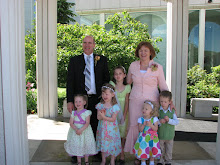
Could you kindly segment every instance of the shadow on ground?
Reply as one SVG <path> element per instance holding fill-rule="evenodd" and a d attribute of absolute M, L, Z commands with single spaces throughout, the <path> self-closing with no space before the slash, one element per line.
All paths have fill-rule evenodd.
<path fill-rule="evenodd" d="M 175 136 L 174 140 L 177 141 L 187 141 L 191 142 L 189 141 L 196 142 L 216 142 L 217 133 L 206 133 L 192 132 L 176 131 L 175 132 Z"/>
<path fill-rule="evenodd" d="M 43 140 L 39 146 L 37 150 L 31 160 L 31 162 L 70 162 L 71 160 L 67 153 L 65 152 L 64 145 L 65 140 Z M 203 160 L 212 159 L 212 158 L 204 149 L 200 147 L 197 143 L 188 141 L 176 141 L 174 142 L 173 155 L 173 160 Z M 134 155 L 130 155 L 128 152 L 125 156 L 126 158 L 126 163 L 127 161 L 129 162 L 134 160 Z M 98 162 L 92 157 L 90 157 L 90 162 Z"/>

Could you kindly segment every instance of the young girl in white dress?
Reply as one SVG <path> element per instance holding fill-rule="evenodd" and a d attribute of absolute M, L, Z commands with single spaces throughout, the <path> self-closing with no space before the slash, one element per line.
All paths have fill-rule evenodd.
<path fill-rule="evenodd" d="M 86 110 L 87 105 L 87 101 L 88 99 L 86 95 L 81 95 L 79 94 L 74 97 L 74 107 L 75 111 L 73 111 L 69 121 L 70 123 L 70 128 L 68 133 L 67 140 L 64 144 L 64 147 L 67 153 L 71 156 L 77 156 L 77 159 L 78 165 L 81 165 L 81 158 L 85 156 L 85 165 L 89 165 L 89 155 L 93 155 L 97 154 L 95 141 L 92 129 L 90 123 L 90 117 L 92 113 L 90 110 Z"/>

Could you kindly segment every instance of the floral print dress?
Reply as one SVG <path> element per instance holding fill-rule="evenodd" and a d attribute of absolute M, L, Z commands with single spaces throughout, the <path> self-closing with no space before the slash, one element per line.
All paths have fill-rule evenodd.
<path fill-rule="evenodd" d="M 102 151 L 100 152 L 105 153 L 105 156 L 110 156 L 108 155 L 116 156 L 120 154 L 121 152 L 121 141 L 119 129 L 117 120 L 114 121 L 116 122 L 111 122 L 104 120 L 99 120 L 98 127 L 97 126 L 96 142 L 97 152 Z M 104 108 L 104 105 L 100 103 L 99 102 L 96 106 L 97 111 L 105 109 L 107 118 L 108 117 L 110 117 L 114 114 L 119 112 L 120 110 L 119 106 L 116 104 L 114 105 L 110 108 Z"/>

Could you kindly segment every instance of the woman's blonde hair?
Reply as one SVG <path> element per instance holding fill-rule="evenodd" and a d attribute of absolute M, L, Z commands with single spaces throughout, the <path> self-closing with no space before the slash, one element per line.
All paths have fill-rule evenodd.
<path fill-rule="evenodd" d="M 158 109 L 155 103 L 151 101 L 147 100 L 146 101 L 145 99 L 144 104 L 149 104 L 152 108 L 151 114 L 150 112 L 151 118 L 153 116 L 154 117 L 158 117 L 159 115 Z"/>
<path fill-rule="evenodd" d="M 110 85 L 112 84 L 107 83 L 103 85 L 101 89 L 102 92 L 105 92 L 106 90 L 110 90 L 110 92 L 115 94 L 115 89 L 114 86 Z M 114 95 L 113 99 L 112 97 L 112 103 L 111 101 L 112 105 L 118 104 L 117 103 L 116 95 Z M 101 99 L 101 103 L 105 103 L 102 97 Z"/>

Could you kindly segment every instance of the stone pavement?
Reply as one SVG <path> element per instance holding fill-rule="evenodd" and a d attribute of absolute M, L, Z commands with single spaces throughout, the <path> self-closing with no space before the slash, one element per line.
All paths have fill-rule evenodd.
<path fill-rule="evenodd" d="M 203 119 L 194 118 L 187 114 L 186 118 L 179 118 L 180 122 L 176 127 L 176 135 L 174 143 L 173 156 L 173 164 L 180 165 L 215 165 L 216 146 L 217 122 L 217 117 L 214 116 L 212 119 L 208 120 L 203 118 Z M 30 165 L 71 165 L 70 158 L 66 153 L 63 147 L 63 144 L 66 140 L 67 135 L 69 127 L 68 118 L 58 117 L 55 119 L 50 119 L 40 118 L 36 115 L 28 115 L 27 118 L 28 133 L 29 147 L 29 155 Z M 134 156 L 126 153 L 126 165 L 133 165 Z M 95 161 L 91 156 L 89 161 L 92 161 L 94 165 L 97 165 L 101 163 Z"/>

